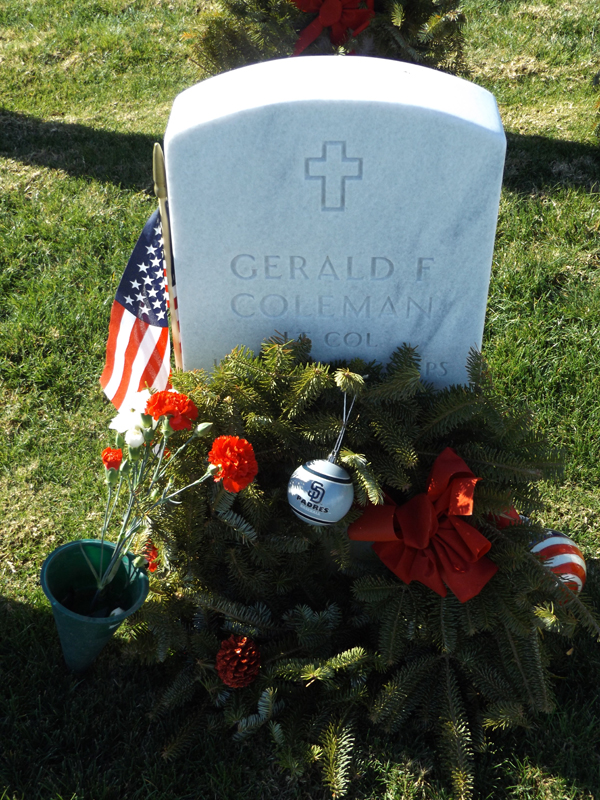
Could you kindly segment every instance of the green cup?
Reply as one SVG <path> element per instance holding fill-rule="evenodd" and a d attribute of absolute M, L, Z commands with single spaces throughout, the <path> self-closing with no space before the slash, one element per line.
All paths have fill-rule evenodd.
<path fill-rule="evenodd" d="M 105 612 L 109 612 L 111 605 L 120 609 L 111 616 L 88 616 L 85 611 L 95 593 L 96 585 L 94 577 L 83 553 L 82 548 L 98 573 L 100 569 L 101 541 L 85 539 L 66 543 L 51 553 L 43 563 L 40 580 L 43 590 L 51 604 L 66 664 L 74 672 L 83 672 L 88 668 L 124 620 L 141 607 L 149 591 L 148 575 L 133 564 L 134 556 L 130 553 L 123 556 L 117 574 L 107 588 L 105 602 L 109 603 Z M 105 569 L 113 555 L 116 545 L 104 541 L 103 568 Z"/>

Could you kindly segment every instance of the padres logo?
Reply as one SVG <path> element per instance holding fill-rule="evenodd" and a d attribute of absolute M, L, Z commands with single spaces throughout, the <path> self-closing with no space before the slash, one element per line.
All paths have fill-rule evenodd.
<path fill-rule="evenodd" d="M 312 460 L 297 468 L 291 476 L 288 486 L 288 500 L 296 516 L 311 525 L 323 526 L 335 524 L 347 513 L 351 506 L 354 492 L 351 477 L 342 467 L 325 460 Z"/>
<path fill-rule="evenodd" d="M 323 499 L 325 493 L 325 489 L 322 483 L 313 480 L 307 493 L 313 503 L 319 504 Z"/>

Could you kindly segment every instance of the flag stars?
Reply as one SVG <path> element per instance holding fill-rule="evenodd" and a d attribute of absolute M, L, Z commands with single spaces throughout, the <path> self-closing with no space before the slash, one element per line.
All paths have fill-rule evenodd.
<path fill-rule="evenodd" d="M 168 312 L 165 307 L 162 277 L 155 278 L 156 258 L 161 264 L 164 256 L 161 246 L 163 229 L 158 212 L 155 212 L 136 243 L 118 287 L 114 307 L 119 306 L 119 314 L 111 314 L 108 356 L 101 383 L 108 397 L 116 404 L 122 400 L 121 392 L 137 392 L 139 379 L 137 365 L 141 367 L 145 376 L 148 368 L 156 376 L 151 385 L 156 391 L 165 389 L 170 366 L 168 340 Z M 130 334 L 132 319 L 136 320 L 135 335 Z M 130 342 L 124 350 L 120 345 L 123 340 Z"/>
<path fill-rule="evenodd" d="M 167 323 L 168 303 L 166 293 L 162 228 L 157 221 L 151 228 L 144 241 L 139 241 L 127 267 L 126 274 L 119 288 L 120 301 L 128 311 L 135 315 L 146 324 L 163 326 Z"/>

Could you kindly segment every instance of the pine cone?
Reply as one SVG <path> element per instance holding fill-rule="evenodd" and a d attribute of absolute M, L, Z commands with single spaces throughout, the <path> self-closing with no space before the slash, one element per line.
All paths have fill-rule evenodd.
<path fill-rule="evenodd" d="M 229 639 L 223 641 L 216 658 L 216 666 L 218 675 L 227 686 L 234 688 L 241 688 L 250 684 L 257 677 L 260 667 L 260 654 L 254 642 L 248 638 L 243 636 L 231 635 Z"/>

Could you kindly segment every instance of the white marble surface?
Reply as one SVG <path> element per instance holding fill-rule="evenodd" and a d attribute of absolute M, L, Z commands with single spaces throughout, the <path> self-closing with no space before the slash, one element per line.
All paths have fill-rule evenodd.
<path fill-rule="evenodd" d="M 180 94 L 174 102 L 164 141 L 181 327 L 184 369 L 209 368 L 240 343 L 258 351 L 262 340 L 278 332 L 294 337 L 305 332 L 313 341 L 313 356 L 321 361 L 359 357 L 384 361 L 403 341 L 419 347 L 423 376 L 438 386 L 464 381 L 468 348 L 481 345 L 506 141 L 493 95 L 472 83 L 429 69 L 383 59 L 326 56 L 292 58 L 253 65 L 206 80 Z"/>

